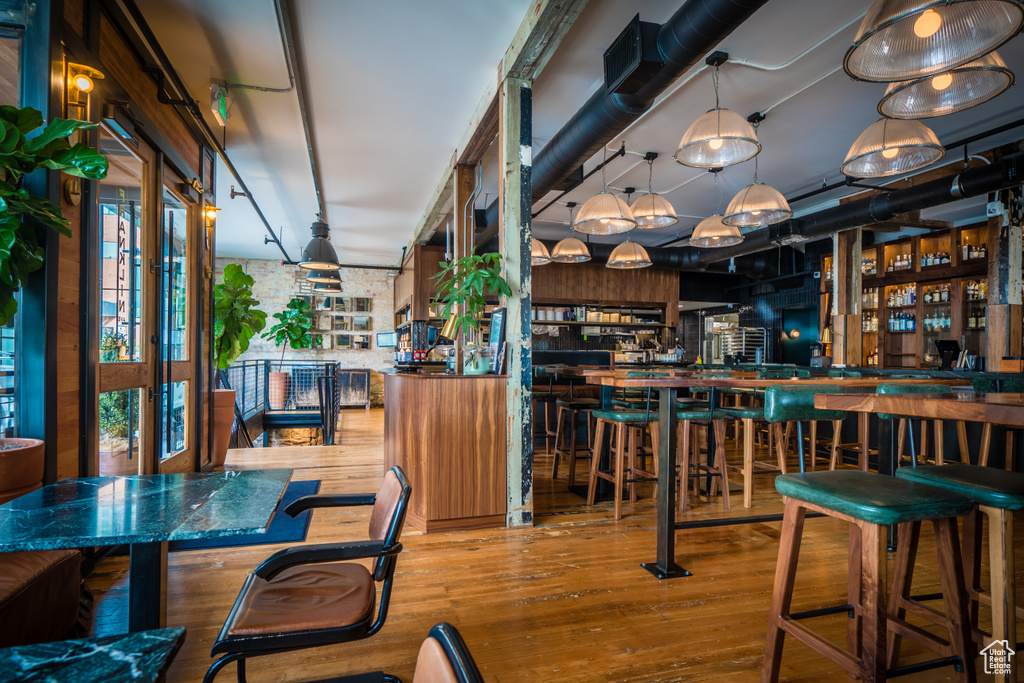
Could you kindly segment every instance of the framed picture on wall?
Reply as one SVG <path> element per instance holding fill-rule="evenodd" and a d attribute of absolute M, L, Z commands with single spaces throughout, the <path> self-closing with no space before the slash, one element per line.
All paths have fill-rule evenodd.
<path fill-rule="evenodd" d="M 371 330 L 371 318 L 368 316 L 354 316 L 352 319 L 352 330 L 357 331 L 367 331 Z"/>
<path fill-rule="evenodd" d="M 335 316 L 333 329 L 336 331 L 350 331 L 352 328 L 352 318 L 349 316 Z"/>
<path fill-rule="evenodd" d="M 352 339 L 352 348 L 359 350 L 366 350 L 371 348 L 371 339 L 370 335 L 354 335 L 350 338 Z"/>
<path fill-rule="evenodd" d="M 352 299 L 349 297 L 334 297 L 334 308 L 335 312 L 344 313 L 348 313 L 352 312 Z"/>
<path fill-rule="evenodd" d="M 338 350 L 347 350 L 352 349 L 353 341 L 353 336 L 346 334 L 336 334 L 334 337 L 334 348 Z"/>
<path fill-rule="evenodd" d="M 357 297 L 353 299 L 354 309 L 355 312 L 371 312 L 372 300 L 373 299 L 365 297 Z"/>

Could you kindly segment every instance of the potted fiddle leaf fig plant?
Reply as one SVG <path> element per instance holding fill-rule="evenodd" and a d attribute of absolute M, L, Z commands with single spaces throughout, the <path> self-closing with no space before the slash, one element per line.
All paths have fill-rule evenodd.
<path fill-rule="evenodd" d="M 67 138 L 77 131 L 96 128 L 94 123 L 56 118 L 33 136 L 28 136 L 45 124 L 40 111 L 29 107 L 21 108 L 4 105 L 0 108 L 0 326 L 7 324 L 17 311 L 16 295 L 31 273 L 40 269 L 44 261 L 44 250 L 37 237 L 37 228 L 42 227 L 70 237 L 69 221 L 64 217 L 60 206 L 43 197 L 31 195 L 24 185 L 24 177 L 40 169 L 56 170 L 75 176 L 90 179 L 104 179 L 108 166 L 107 159 L 93 148 L 81 143 L 71 144 Z M 0 443 L 0 504 L 40 487 L 43 474 L 43 442 L 35 439 L 1 438 Z"/>
<path fill-rule="evenodd" d="M 323 340 L 321 334 L 314 335 L 310 332 L 316 319 L 316 313 L 307 301 L 297 297 L 290 300 L 284 310 L 273 315 L 279 322 L 271 327 L 262 337 L 282 347 L 282 354 L 279 372 L 268 372 L 268 397 L 269 407 L 273 410 L 280 410 L 286 408 L 288 393 L 287 381 L 289 373 L 283 371 L 284 354 L 288 346 L 295 350 L 306 349 L 321 345 Z"/>
<path fill-rule="evenodd" d="M 489 361 L 483 353 L 486 346 L 482 339 L 478 340 L 483 313 L 486 307 L 486 296 L 493 295 L 511 296 L 511 289 L 501 274 L 501 253 L 491 252 L 480 255 L 469 255 L 450 262 L 441 262 L 442 270 L 432 278 L 438 280 L 438 289 L 435 302 L 443 304 L 442 317 L 449 318 L 454 315 L 454 325 L 462 330 L 468 339 L 464 349 L 463 374 L 486 374 L 489 368 Z"/>
<path fill-rule="evenodd" d="M 267 317 L 265 312 L 256 308 L 260 302 L 254 298 L 252 291 L 254 279 L 237 264 L 229 263 L 224 267 L 223 280 L 213 287 L 214 307 L 214 327 L 213 354 L 217 370 L 227 370 L 235 360 L 247 350 L 252 336 L 264 329 Z M 213 466 L 218 467 L 224 464 L 231 434 L 231 427 L 234 419 L 235 393 L 234 389 L 213 389 L 212 394 L 213 420 L 212 430 L 211 459 Z"/>

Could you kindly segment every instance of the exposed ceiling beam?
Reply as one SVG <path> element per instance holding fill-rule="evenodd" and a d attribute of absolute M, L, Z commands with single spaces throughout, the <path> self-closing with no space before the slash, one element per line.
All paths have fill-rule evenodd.
<path fill-rule="evenodd" d="M 888 220 L 870 224 L 863 226 L 864 230 L 887 232 L 897 232 L 904 228 L 946 229 L 952 226 L 952 222 L 946 221 L 923 219 L 920 216 L 920 210 L 914 210 L 900 215 Z"/>
<path fill-rule="evenodd" d="M 540 0 L 532 4 L 498 67 L 497 76 L 487 86 L 450 163 L 445 167 L 440 181 L 414 231 L 410 244 L 426 242 L 433 236 L 447 203 L 451 200 L 456 160 L 459 164 L 474 165 L 479 163 L 498 134 L 498 86 L 505 77 L 533 80 L 542 71 L 587 4 L 588 0 Z"/>

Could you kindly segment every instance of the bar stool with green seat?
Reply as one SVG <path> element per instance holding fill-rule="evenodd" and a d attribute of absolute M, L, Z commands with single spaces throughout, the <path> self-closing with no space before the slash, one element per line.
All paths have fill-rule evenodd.
<path fill-rule="evenodd" d="M 553 462 L 552 467 L 552 479 L 556 479 L 560 459 L 567 459 L 569 466 L 569 487 L 575 485 L 576 465 L 577 460 L 591 458 L 592 433 L 591 426 L 591 412 L 600 407 L 600 399 L 575 396 L 573 384 L 570 377 L 569 395 L 556 399 L 556 424 Z M 586 420 L 587 445 L 578 445 L 579 419 L 581 414 Z"/>
<path fill-rule="evenodd" d="M 996 377 L 986 376 L 972 378 L 972 389 L 978 393 L 1024 393 L 1024 377 L 1006 376 Z M 983 423 L 982 433 L 977 463 L 982 466 L 987 466 L 989 457 L 992 429 L 992 423 Z M 1005 469 L 1011 472 L 1014 468 L 1015 444 L 1015 435 L 1017 430 L 1007 428 L 1006 433 L 1006 450 Z M 966 434 L 966 424 L 962 421 L 958 421 L 957 425 L 962 461 L 965 455 L 969 453 Z"/>
<path fill-rule="evenodd" d="M 966 581 L 971 600 L 970 608 L 971 624 L 977 628 L 979 601 L 992 605 L 992 632 L 977 631 L 974 636 L 985 648 L 994 642 L 1005 641 L 1016 650 L 1017 636 L 1017 618 L 1024 618 L 1024 609 L 1016 603 L 1013 513 L 1024 509 L 1024 474 L 968 464 L 951 464 L 943 466 L 902 467 L 896 473 L 897 477 L 954 491 L 971 499 L 976 506 L 964 524 L 964 553 L 967 570 Z M 990 591 L 983 591 L 980 583 L 982 514 L 987 517 L 989 525 L 989 559 Z M 909 606 L 915 613 L 931 618 L 935 613 L 907 600 L 899 602 L 893 600 L 889 610 L 898 609 L 900 617 Z M 898 653 L 899 641 L 891 635 L 889 643 L 890 661 L 894 663 Z M 913 576 L 908 575 L 903 578 L 908 587 Z M 1014 672 L 1019 664 L 1014 663 L 1010 670 Z M 1015 676 L 1002 680 L 1016 680 Z M 911 546 L 911 553 L 917 550 Z"/>
<path fill-rule="evenodd" d="M 875 393 L 884 394 L 951 394 L 952 390 L 949 386 L 941 384 L 916 384 L 893 382 L 887 382 L 878 385 Z M 897 467 L 903 456 L 903 446 L 908 433 L 912 460 L 916 461 L 917 457 L 915 452 L 911 420 L 916 418 L 885 413 L 879 413 L 879 419 L 894 419 L 898 420 L 897 450 L 895 456 L 895 463 Z M 933 424 L 935 444 L 935 463 L 941 465 L 944 461 L 944 452 L 941 420 L 932 420 Z M 921 420 L 922 447 L 921 452 L 922 457 L 927 458 L 927 420 Z"/>
<path fill-rule="evenodd" d="M 712 414 L 707 407 L 695 403 L 677 406 L 676 417 L 678 422 L 676 451 L 680 461 L 679 479 L 679 512 L 687 512 L 688 506 L 689 482 L 693 480 L 695 496 L 699 495 L 698 480 L 706 475 L 717 476 L 721 481 L 723 506 L 726 511 L 731 509 L 727 464 L 725 460 L 725 431 L 723 418 L 714 418 L 717 462 L 712 462 L 710 458 L 703 464 L 700 459 L 700 440 L 691 436 L 694 423 L 710 425 L 712 421 Z M 712 481 L 712 485 L 708 492 L 709 498 L 715 495 L 714 486 L 716 481 Z M 715 408 L 715 417 L 720 409 Z"/>
<path fill-rule="evenodd" d="M 548 372 L 548 368 L 552 368 L 556 366 L 547 366 L 534 369 L 533 386 L 531 393 L 531 399 L 534 405 L 542 407 L 543 421 L 543 436 L 545 453 L 551 452 L 553 443 L 557 433 L 552 412 L 556 407 L 556 401 L 563 397 L 563 392 L 554 389 L 553 381 L 556 374 Z"/>
<path fill-rule="evenodd" d="M 787 633 L 843 667 L 849 675 L 869 683 L 885 681 L 887 677 L 908 671 L 886 671 L 886 636 L 888 629 L 939 650 L 941 658 L 933 663 L 938 666 L 954 663 L 959 670 L 958 680 L 975 682 L 974 665 L 965 584 L 957 535 L 956 518 L 970 513 L 973 503 L 965 496 L 942 488 L 859 470 L 839 470 L 777 476 L 774 486 L 783 497 L 785 508 L 761 679 L 762 683 L 775 683 L 779 678 L 784 640 Z M 931 521 L 934 526 L 948 640 L 943 640 L 913 626 L 896 615 L 886 618 L 886 554 L 883 549 L 884 528 L 892 524 L 901 524 L 900 544 L 916 537 L 922 521 Z M 851 523 L 847 605 L 792 614 L 791 605 L 806 511 L 816 512 Z M 800 619 L 844 612 L 848 615 L 846 648 L 838 647 L 799 623 Z M 908 572 L 909 552 L 897 556 L 897 572 Z"/>

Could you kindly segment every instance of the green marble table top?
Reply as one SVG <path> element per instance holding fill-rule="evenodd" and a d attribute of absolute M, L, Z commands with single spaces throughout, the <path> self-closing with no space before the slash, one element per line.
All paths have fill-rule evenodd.
<path fill-rule="evenodd" d="M 18 682 L 73 681 L 77 683 L 111 683 L 117 681 L 128 681 L 148 683 L 160 680 L 184 640 L 185 628 L 177 627 L 120 635 L 78 640 L 69 640 L 0 649 L 0 676 L 5 681 Z"/>
<path fill-rule="evenodd" d="M 0 506 L 0 552 L 96 546 L 220 537 L 264 532 L 291 475 L 290 469 L 64 479 Z"/>

